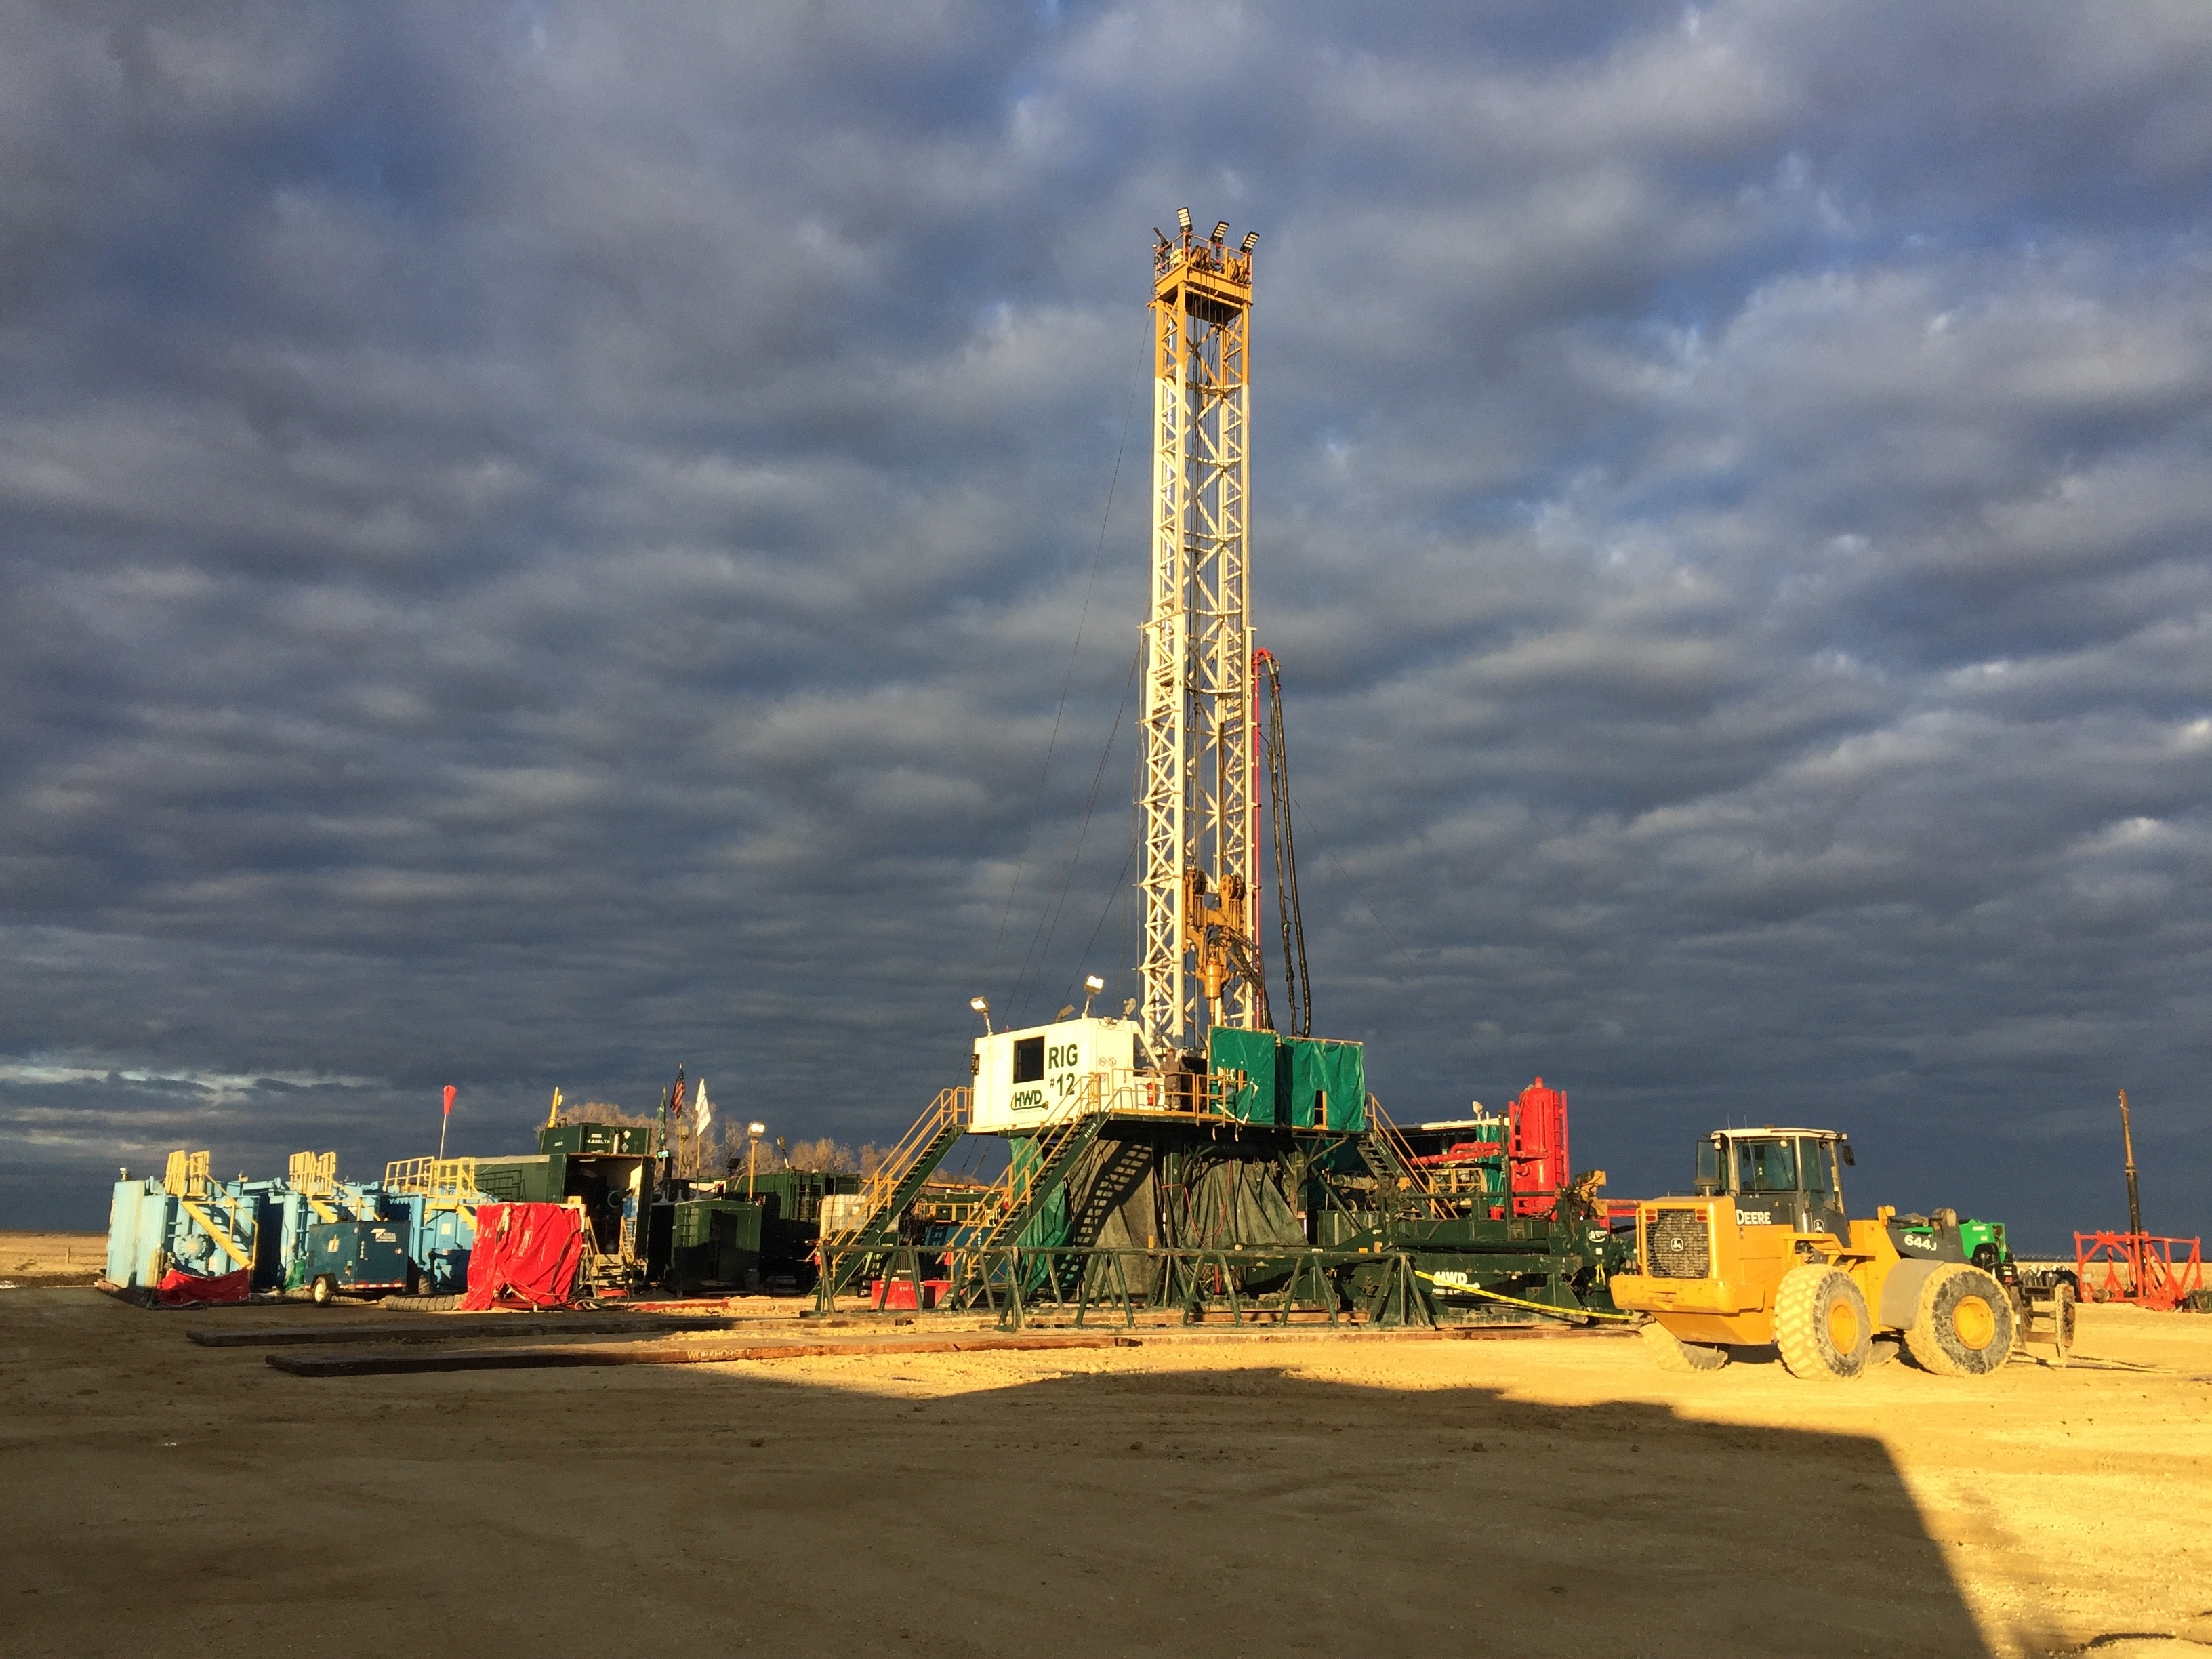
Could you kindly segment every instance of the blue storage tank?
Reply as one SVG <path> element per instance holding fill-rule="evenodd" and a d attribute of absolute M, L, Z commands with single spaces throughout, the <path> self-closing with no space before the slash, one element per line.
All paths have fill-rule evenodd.
<path fill-rule="evenodd" d="M 267 1183 L 230 1182 L 206 1187 L 199 1197 L 190 1200 L 168 1193 L 161 1178 L 118 1181 L 112 1190 L 106 1276 L 117 1285 L 153 1287 L 171 1266 L 200 1276 L 222 1276 L 242 1266 L 254 1268 L 258 1280 L 265 1269 L 260 1259 L 265 1194 L 248 1189 Z"/>
<path fill-rule="evenodd" d="M 409 1255 L 416 1270 L 421 1288 L 425 1294 L 455 1294 L 465 1291 L 475 1230 L 471 1212 L 451 1208 L 429 1209 L 426 1195 L 415 1194 L 386 1194 L 390 1215 L 405 1224 Z"/>

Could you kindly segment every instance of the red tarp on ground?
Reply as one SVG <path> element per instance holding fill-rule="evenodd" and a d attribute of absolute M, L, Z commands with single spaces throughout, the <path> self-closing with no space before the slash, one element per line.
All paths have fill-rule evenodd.
<path fill-rule="evenodd" d="M 484 1310 L 503 1302 L 539 1308 L 562 1306 L 571 1299 L 582 1256 L 585 1218 L 581 1210 L 549 1203 L 485 1204 L 477 1209 L 476 1240 L 470 1258 L 467 1293 L 460 1305 L 469 1310 Z"/>
<path fill-rule="evenodd" d="M 251 1271 L 243 1268 L 221 1276 L 199 1276 L 173 1268 L 165 1274 L 156 1288 L 156 1301 L 165 1306 L 215 1305 L 246 1302 L 251 1291 Z"/>

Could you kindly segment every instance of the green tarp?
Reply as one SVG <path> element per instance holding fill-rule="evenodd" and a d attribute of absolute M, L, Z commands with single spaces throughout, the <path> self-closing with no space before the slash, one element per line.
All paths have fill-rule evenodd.
<path fill-rule="evenodd" d="M 1285 1037 L 1279 1039 L 1277 1095 L 1287 1123 L 1298 1127 L 1321 1127 L 1355 1133 L 1364 1132 L 1366 1127 L 1364 1049 L 1360 1043 L 1310 1038 Z"/>
<path fill-rule="evenodd" d="M 1208 1071 L 1214 1085 L 1215 1098 L 1230 1115 L 1247 1122 L 1267 1124 L 1276 1123 L 1279 1065 L 1276 1034 L 1216 1025 L 1208 1031 Z"/>

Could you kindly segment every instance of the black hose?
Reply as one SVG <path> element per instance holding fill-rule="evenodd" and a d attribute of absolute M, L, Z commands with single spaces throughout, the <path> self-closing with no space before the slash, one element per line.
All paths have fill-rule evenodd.
<path fill-rule="evenodd" d="M 1286 1014 L 1293 1036 L 1311 1035 L 1310 987 L 1299 900 L 1286 750 L 1278 664 L 1269 651 L 1255 653 L 1255 665 L 1267 709 L 1263 744 L 1269 777 L 1273 857 L 1286 992 Z"/>

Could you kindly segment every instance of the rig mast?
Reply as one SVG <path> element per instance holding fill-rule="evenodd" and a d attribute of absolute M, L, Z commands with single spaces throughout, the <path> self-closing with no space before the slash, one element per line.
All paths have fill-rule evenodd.
<path fill-rule="evenodd" d="M 1179 236 L 1157 238 L 1152 310 L 1155 343 L 1154 489 L 1149 617 L 1145 627 L 1138 791 L 1142 844 L 1139 1026 L 1155 1050 L 1191 1045 L 1207 1024 L 1255 1028 L 1264 1023 L 1256 956 L 1258 907 L 1254 760 L 1253 636 L 1249 617 L 1248 516 L 1248 349 L 1254 234 L 1231 251 L 1226 221 L 1206 240 L 1194 239 L 1188 210 L 1178 211 Z"/>

